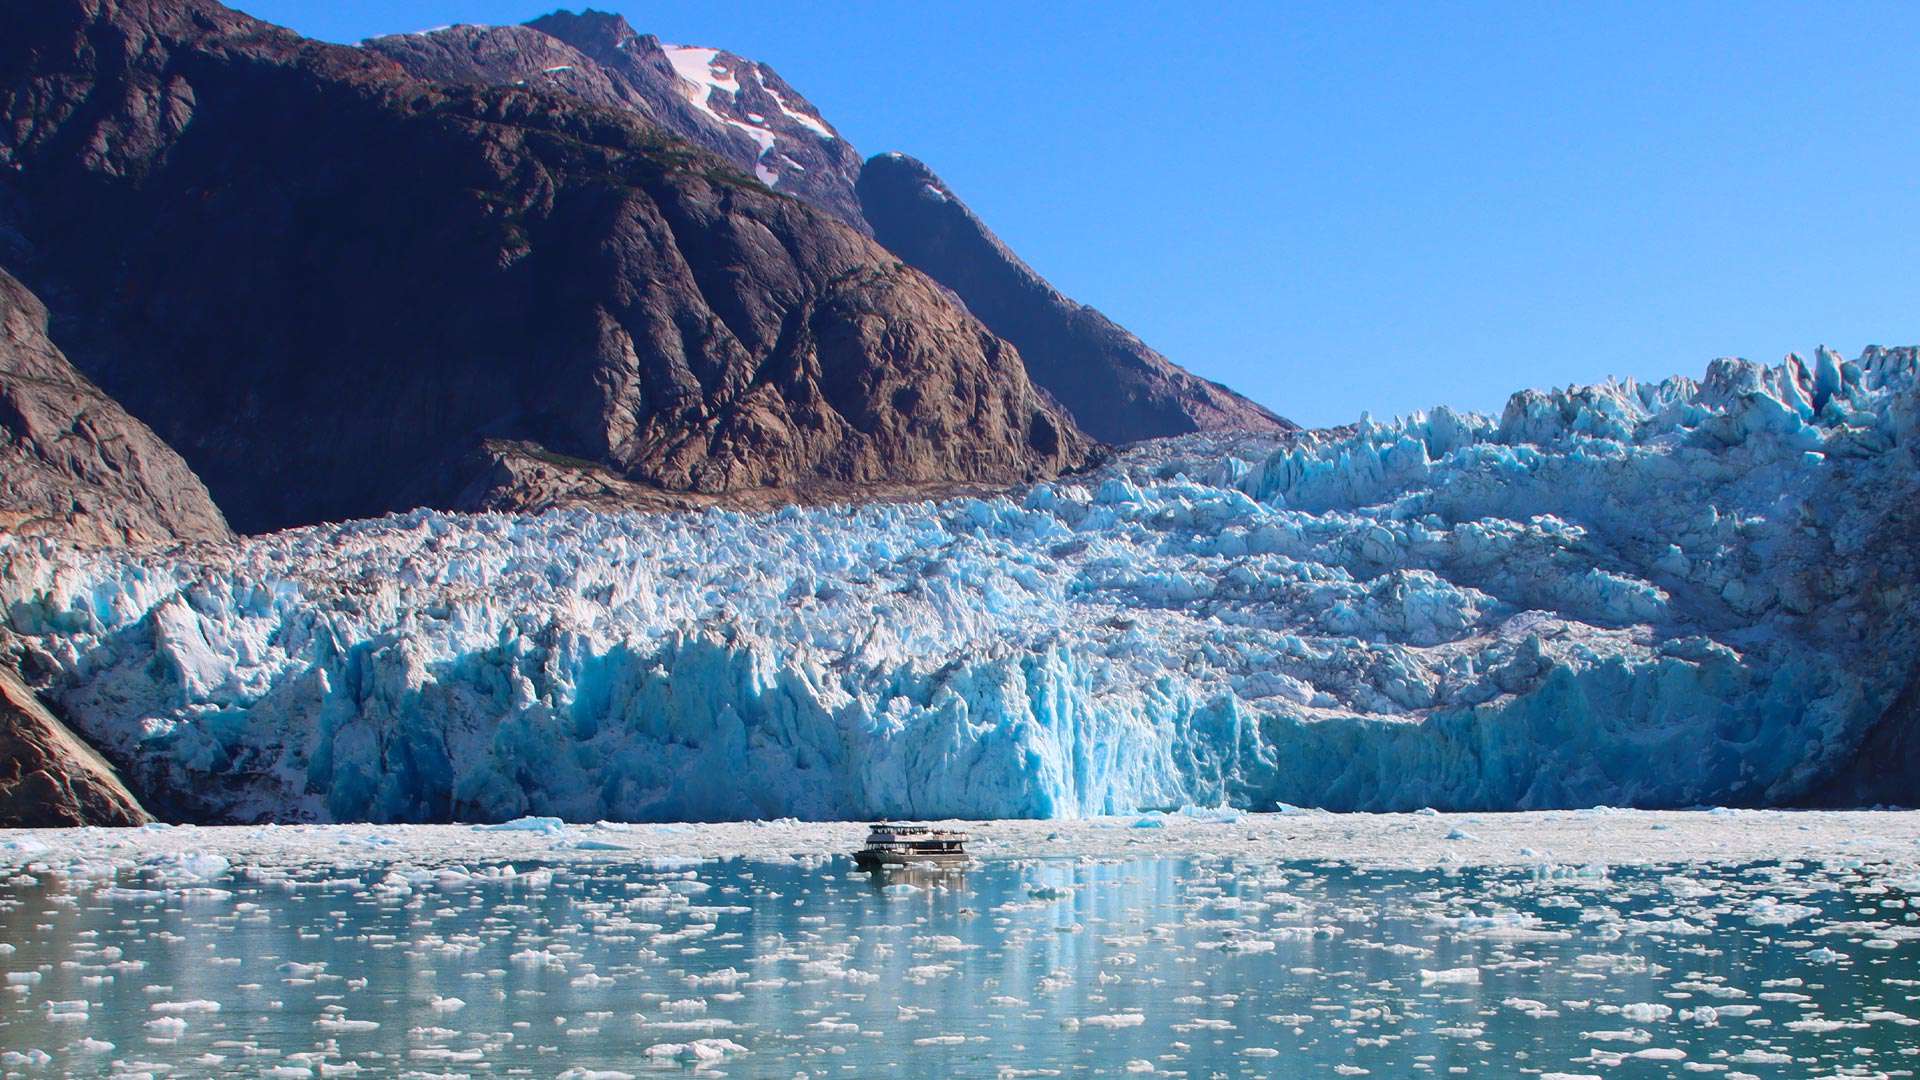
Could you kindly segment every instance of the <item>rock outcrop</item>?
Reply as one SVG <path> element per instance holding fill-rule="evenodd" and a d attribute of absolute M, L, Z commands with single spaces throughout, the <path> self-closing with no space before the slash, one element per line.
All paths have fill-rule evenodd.
<path fill-rule="evenodd" d="M 1853 578 L 1851 594 L 1865 614 L 1857 624 L 1865 649 L 1886 649 L 1878 643 L 1911 638 L 1913 628 L 1908 621 L 1912 600 L 1920 589 L 1920 492 L 1880 491 L 1863 507 L 1878 516 L 1862 542 L 1847 552 L 1847 568 L 1824 570 L 1831 574 L 1848 573 Z M 1920 674 L 1909 658 L 1903 684 L 1855 745 L 1838 758 L 1838 767 L 1802 800 L 1806 805 L 1824 807 L 1894 806 L 1920 807 Z M 1869 350 L 1864 358 L 1878 364 L 1920 365 L 1920 349 Z M 1920 394 L 1907 403 L 1908 418 L 1920 416 Z M 1904 449 L 1911 469 L 1920 465 L 1920 456 L 1910 447 Z"/>
<path fill-rule="evenodd" d="M 720 49 L 664 44 L 653 35 L 637 33 L 620 15 L 590 11 L 580 13 L 556 12 L 521 26 L 454 26 L 427 32 L 370 39 L 362 47 L 392 58 L 414 74 L 438 81 L 475 85 L 517 85 L 558 92 L 603 107 L 631 111 L 666 130 L 723 157 L 767 185 L 811 203 L 861 232 L 867 230 L 854 189 L 862 158 L 805 99 L 769 66 Z"/>
<path fill-rule="evenodd" d="M 1286 431 L 1294 425 L 1227 388 L 1181 369 L 1096 310 L 1065 297 L 1014 254 L 923 165 L 902 155 L 884 155 L 866 164 L 813 107 L 768 66 L 723 50 L 661 44 L 654 36 L 639 34 L 620 16 L 589 11 L 582 14 L 554 13 L 521 26 L 459 26 L 370 40 L 362 46 L 396 61 L 418 76 L 459 84 L 538 87 L 606 108 L 629 111 L 708 149 L 780 191 L 795 195 L 880 240 L 888 249 L 944 286 L 995 333 L 1020 348 L 1030 378 L 1061 401 L 1082 429 L 1112 443 L 1199 431 Z"/>
<path fill-rule="evenodd" d="M 472 454 L 489 440 L 519 440 L 647 487 L 714 494 L 811 483 L 1007 483 L 1048 476 L 1085 462 L 1092 444 L 1028 379 L 1018 353 L 950 300 L 935 284 L 832 215 L 780 193 L 630 109 L 610 109 L 534 86 L 460 84 L 418 77 L 381 52 L 317 43 L 204 0 L 52 0 L 11 21 L 0 47 L 0 196 L 14 203 L 28 252 L 20 273 L 55 309 L 54 335 L 77 366 L 182 453 L 237 528 L 252 531 L 453 503 L 469 491 Z"/>
<path fill-rule="evenodd" d="M 909 156 L 888 153 L 868 160 L 857 186 L 866 217 L 880 243 L 957 294 L 977 317 L 1020 349 L 1031 377 L 1065 406 L 1084 430 L 1102 440 L 1116 443 L 1203 431 L 1289 431 L 1297 426 L 1225 387 L 1180 368 L 1096 310 L 1064 296 L 1009 249 L 928 167 Z"/>
<path fill-rule="evenodd" d="M 16 279 L 0 269 L 0 531 L 52 535 L 93 544 L 143 543 L 227 537 L 227 525 L 203 485 L 175 452 L 71 366 L 47 338 L 47 313 L 41 302 Z"/>
<path fill-rule="evenodd" d="M 94 825 L 141 825 L 152 819 L 120 779 L 114 768 L 49 712 L 13 672 L 0 665 L 0 828 L 43 828 Z"/>

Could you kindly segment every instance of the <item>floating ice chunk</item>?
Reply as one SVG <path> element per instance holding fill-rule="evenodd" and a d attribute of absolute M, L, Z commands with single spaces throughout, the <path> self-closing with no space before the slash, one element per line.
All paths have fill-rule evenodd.
<path fill-rule="evenodd" d="M 1229 806 L 1205 807 L 1189 804 L 1180 808 L 1178 812 L 1181 816 L 1200 822 L 1219 824 L 1234 824 L 1240 822 L 1245 815 L 1240 811 Z"/>
<path fill-rule="evenodd" d="M 562 819 L 553 817 L 535 817 L 529 816 L 498 823 L 477 825 L 473 827 L 476 831 L 495 832 L 532 832 L 552 835 L 565 834 L 567 825 Z"/>
<path fill-rule="evenodd" d="M 720 1060 L 730 1055 L 748 1053 L 747 1047 L 727 1039 L 701 1039 L 686 1043 L 663 1043 L 651 1045 L 644 1050 L 645 1055 L 651 1058 L 701 1062 Z"/>
<path fill-rule="evenodd" d="M 1770 897 L 1760 897 L 1746 910 L 1746 918 L 1755 925 L 1786 926 L 1818 914 L 1820 909 L 1811 906 L 1782 902 Z"/>
<path fill-rule="evenodd" d="M 199 999 L 185 1001 L 165 1001 L 152 1003 L 149 1007 L 151 1011 L 156 1013 L 181 1015 L 197 1013 L 213 1013 L 221 1010 L 221 1002 Z"/>

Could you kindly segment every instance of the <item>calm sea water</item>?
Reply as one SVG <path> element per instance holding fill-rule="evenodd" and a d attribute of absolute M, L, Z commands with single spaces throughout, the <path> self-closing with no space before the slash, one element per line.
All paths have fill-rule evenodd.
<path fill-rule="evenodd" d="M 72 878 L 23 874 L 0 886 L 0 1038 L 5 1070 L 23 1075 L 577 1076 L 686 1070 L 747 1077 L 1084 1075 L 1285 1076 L 1542 1075 L 1792 1077 L 1920 1069 L 1920 950 L 1914 904 L 1902 891 L 1849 866 L 1803 864 L 1561 871 L 1364 872 L 1340 865 L 1151 858 L 1116 862 L 983 863 L 963 873 L 872 876 L 843 859 L 796 863 L 711 862 L 688 866 L 520 865 L 513 879 L 470 873 L 313 870 L 239 873 L 214 862 Z"/>

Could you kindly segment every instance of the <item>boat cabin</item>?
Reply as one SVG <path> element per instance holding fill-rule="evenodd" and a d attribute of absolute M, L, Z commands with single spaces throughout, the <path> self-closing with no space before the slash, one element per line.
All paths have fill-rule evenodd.
<path fill-rule="evenodd" d="M 928 826 L 881 823 L 872 826 L 865 847 L 855 854 L 856 863 L 862 866 L 904 865 L 923 862 L 956 862 L 968 859 L 964 847 L 967 835 L 960 831 L 934 829 Z"/>

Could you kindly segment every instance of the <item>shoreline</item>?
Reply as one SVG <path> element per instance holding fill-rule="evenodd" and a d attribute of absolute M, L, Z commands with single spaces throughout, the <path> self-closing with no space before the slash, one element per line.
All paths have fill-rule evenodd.
<path fill-rule="evenodd" d="M 1582 867 L 1596 865 L 1759 862 L 1804 859 L 1911 865 L 1920 874 L 1920 811 L 1711 810 L 1665 811 L 1593 809 L 1492 813 L 1175 812 L 1074 820 L 932 821 L 969 833 L 968 852 L 975 860 L 1195 858 L 1264 862 L 1329 861 L 1369 868 L 1408 869 L 1480 866 Z M 501 825 L 282 825 L 0 830 L 0 868 L 38 872 L 91 873 L 173 861 L 185 855 L 216 854 L 234 867 L 366 866 L 582 862 L 684 864 L 730 859 L 754 861 L 825 860 L 857 851 L 870 824 L 863 822 L 601 823 L 576 825 L 530 817 Z"/>

